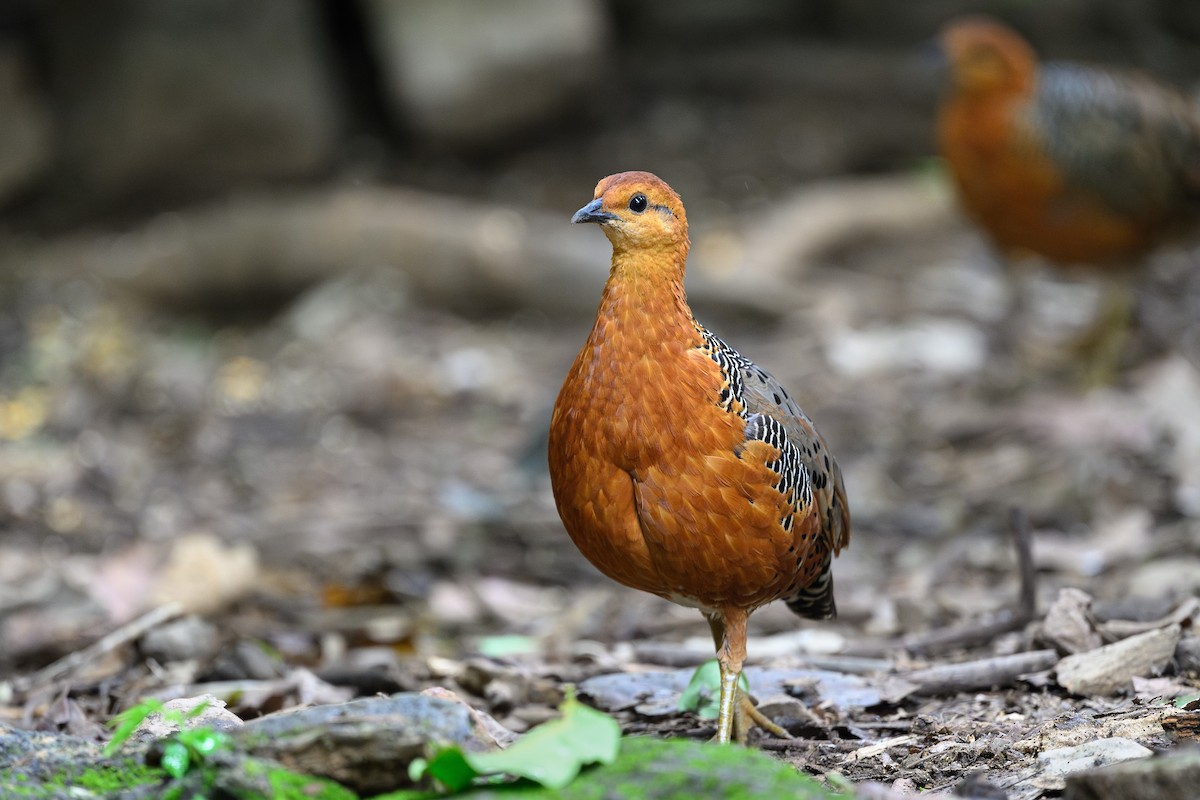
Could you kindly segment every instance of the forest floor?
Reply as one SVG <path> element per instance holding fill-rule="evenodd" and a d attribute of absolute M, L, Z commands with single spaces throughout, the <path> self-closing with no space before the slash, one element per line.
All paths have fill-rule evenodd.
<path fill-rule="evenodd" d="M 341 703 L 360 696 L 445 687 L 517 734 L 553 716 L 568 682 L 630 732 L 709 738 L 713 723 L 674 709 L 690 669 L 711 654 L 707 628 L 698 613 L 612 584 L 580 557 L 557 520 L 544 461 L 549 412 L 561 380 L 590 324 L 591 293 L 551 311 L 510 298 L 507 308 L 464 313 L 438 306 L 405 271 L 370 263 L 312 281 L 304 293 L 232 316 L 146 301 L 100 274 L 24 274 L 3 297 L 0 345 L 0 731 L 26 728 L 99 740 L 113 715 L 141 699 L 215 695 L 244 720 L 306 704 Z M 854 522 L 853 541 L 835 564 L 839 619 L 827 624 L 798 621 L 781 606 L 764 608 L 751 619 L 751 691 L 797 738 L 757 741 L 764 750 L 811 773 L 886 784 L 896 794 L 919 790 L 1018 800 L 1061 795 L 1074 757 L 1095 765 L 1177 750 L 1197 738 L 1200 655 L 1195 630 L 1200 583 L 1200 277 L 1190 253 L 1164 252 L 1133 280 L 1134 322 L 1098 387 L 1090 387 L 1075 344 L 1102 312 L 1105 291 L 1096 277 L 1002 269 L 971 230 L 947 212 L 911 228 L 861 230 L 845 225 L 783 274 L 769 276 L 795 303 L 769 316 L 724 307 L 712 292 L 697 307 L 708 327 L 775 374 L 816 421 L 844 469 Z M 606 255 L 599 231 L 565 224 L 573 207 L 559 212 L 566 240 L 599 255 L 592 292 L 598 299 Z M 721 241 L 695 230 L 699 260 L 740 241 L 739 219 L 707 214 Z M 136 621 L 170 603 L 147 630 Z"/>

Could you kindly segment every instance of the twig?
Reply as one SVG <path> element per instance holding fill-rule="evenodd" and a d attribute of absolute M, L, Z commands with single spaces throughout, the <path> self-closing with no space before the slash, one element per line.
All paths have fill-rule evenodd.
<path fill-rule="evenodd" d="M 33 673 L 15 678 L 11 683 L 17 692 L 25 692 L 35 687 L 58 680 L 120 646 L 138 638 L 151 629 L 181 614 L 184 609 L 176 603 L 172 602 L 155 608 L 103 637 L 89 646 L 71 653 Z"/>
<path fill-rule="evenodd" d="M 649 641 L 641 641 L 633 644 L 634 661 L 677 668 L 693 667 L 713 658 L 712 650 L 700 651 L 678 644 Z"/>
<path fill-rule="evenodd" d="M 817 747 L 819 748 L 853 752 L 862 742 L 855 740 L 829 739 L 810 739 L 798 738 L 786 739 L 766 738 L 756 740 L 754 744 L 755 748 L 767 751 L 783 752 Z M 815 766 L 810 764 L 805 767 Z"/>
<path fill-rule="evenodd" d="M 1148 631 L 1166 627 L 1172 624 L 1178 624 L 1183 625 L 1200 610 L 1200 600 L 1195 597 L 1189 597 L 1182 602 L 1175 609 L 1165 616 L 1154 620 L 1144 621 L 1113 619 L 1098 623 L 1097 628 L 1107 641 L 1112 642 Z"/>
<path fill-rule="evenodd" d="M 925 695 L 952 693 L 1007 685 L 1021 675 L 1048 669 L 1059 661 L 1055 650 L 1040 650 L 953 664 L 941 665 L 901 674 L 902 678 L 919 686 L 915 693 Z"/>
<path fill-rule="evenodd" d="M 890 672 L 895 664 L 889 659 L 863 657 L 859 656 L 829 654 L 804 654 L 798 659 L 801 664 L 817 669 L 826 670 L 848 674 L 865 675 Z"/>
<path fill-rule="evenodd" d="M 846 760 L 850 762 L 855 762 L 876 756 L 893 747 L 909 745 L 917 741 L 917 736 L 910 734 L 905 734 L 879 741 L 853 751 L 849 753 Z"/>
<path fill-rule="evenodd" d="M 935 630 L 924 634 L 902 638 L 900 646 L 912 653 L 925 653 L 962 647 L 970 647 L 990 642 L 998 636 L 1022 628 L 1036 617 L 1036 572 L 1032 555 L 1032 533 L 1026 513 L 1019 507 L 1013 507 L 1010 517 L 1010 528 L 1016 553 L 1020 585 L 1016 610 L 1004 613 L 995 621 L 983 624 L 978 623 Z"/>

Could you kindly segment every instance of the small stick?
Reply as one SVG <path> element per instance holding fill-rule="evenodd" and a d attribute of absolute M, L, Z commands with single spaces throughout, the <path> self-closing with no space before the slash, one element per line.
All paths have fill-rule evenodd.
<path fill-rule="evenodd" d="M 172 602 L 155 608 L 103 637 L 89 646 L 71 653 L 29 675 L 19 676 L 12 681 L 13 688 L 19 692 L 25 692 L 37 686 L 58 680 L 120 646 L 138 638 L 151 629 L 181 614 L 183 610 L 179 604 Z"/>
<path fill-rule="evenodd" d="M 901 678 L 917 685 L 916 694 L 927 695 L 952 693 L 1007 685 L 1021 675 L 1048 669 L 1058 662 L 1058 653 L 1053 650 L 1039 650 L 960 663 L 935 666 L 900 674 Z"/>
<path fill-rule="evenodd" d="M 846 674 L 865 675 L 890 672 L 893 667 L 893 662 L 888 659 L 846 655 L 804 654 L 797 658 L 801 665 L 821 670 L 827 670 Z"/>
<path fill-rule="evenodd" d="M 1032 534 L 1027 515 L 1021 507 L 1013 507 L 1010 516 L 1010 528 L 1016 552 L 1019 578 L 1018 604 L 1015 611 L 1002 614 L 1000 618 L 990 623 L 969 625 L 939 629 L 920 635 L 902 638 L 901 645 L 907 650 L 914 653 L 924 653 L 961 647 L 969 647 L 989 642 L 998 636 L 1022 628 L 1036 617 L 1036 573 L 1032 553 Z"/>
<path fill-rule="evenodd" d="M 910 734 L 904 734 L 879 741 L 860 748 L 849 753 L 846 760 L 850 762 L 855 762 L 876 756 L 893 747 L 909 745 L 917 741 L 917 736 Z"/>
<path fill-rule="evenodd" d="M 678 668 L 694 667 L 714 658 L 712 648 L 702 651 L 686 647 L 682 645 L 649 641 L 644 641 L 633 644 L 634 661 Z"/>
<path fill-rule="evenodd" d="M 1036 614 L 1036 598 L 1037 584 L 1036 571 L 1032 551 L 1032 531 L 1028 516 L 1023 507 L 1015 505 L 1010 511 L 1010 530 L 1013 536 L 1017 556 L 1019 575 L 1019 609 L 1025 624 L 1033 620 Z"/>
<path fill-rule="evenodd" d="M 824 749 L 833 749 L 839 751 L 853 751 L 862 743 L 855 740 L 821 739 L 805 739 L 799 738 L 785 739 L 767 738 L 756 740 L 754 744 L 755 748 L 762 750 L 781 752 L 817 747 Z M 805 765 L 808 767 L 816 765 Z"/>

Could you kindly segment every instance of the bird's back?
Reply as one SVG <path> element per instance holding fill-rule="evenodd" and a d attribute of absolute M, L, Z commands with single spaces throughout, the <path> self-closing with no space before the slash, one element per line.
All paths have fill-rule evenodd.
<path fill-rule="evenodd" d="M 817 544 L 814 548 L 808 574 L 796 590 L 783 597 L 789 608 L 800 616 L 816 619 L 833 618 L 836 614 L 830 560 L 849 542 L 851 530 L 849 512 L 841 469 L 815 425 L 779 381 L 764 369 L 743 356 L 718 338 L 705 332 L 707 341 L 724 374 L 733 376 L 730 381 L 736 388 L 732 393 L 739 399 L 747 424 L 746 438 L 760 438 L 781 446 L 779 456 L 771 462 L 771 469 L 783 475 L 793 474 L 792 482 L 808 485 L 807 496 L 798 504 L 800 512 L 807 506 L 817 522 Z"/>
<path fill-rule="evenodd" d="M 1075 64 L 1051 62 L 1041 69 L 1034 99 L 1020 123 L 1036 147 L 1061 171 L 1065 183 L 1099 198 L 1113 212 L 1165 225 L 1190 219 L 1200 211 L 1200 108 L 1194 100 L 1147 78 Z"/>

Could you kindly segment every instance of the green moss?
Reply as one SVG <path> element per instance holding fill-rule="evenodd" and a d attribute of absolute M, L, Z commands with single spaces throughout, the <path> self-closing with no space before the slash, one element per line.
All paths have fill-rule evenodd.
<path fill-rule="evenodd" d="M 164 776 L 162 771 L 137 763 L 128 763 L 120 767 L 93 767 L 84 771 L 71 781 L 75 785 L 101 794 L 161 781 Z"/>
<path fill-rule="evenodd" d="M 699 797 L 720 797 L 729 800 L 754 800 L 765 797 L 785 797 L 797 800 L 842 800 L 848 796 L 827 788 L 810 776 L 753 749 L 681 740 L 658 740 L 642 736 L 623 739 L 620 754 L 614 763 L 587 770 L 563 790 L 550 790 L 525 782 L 478 788 L 456 795 L 473 800 L 552 800 L 610 800 L 614 798 L 645 798 L 649 800 L 681 800 Z M 439 796 L 429 792 L 407 791 L 381 796 L 375 800 L 415 800 Z"/>
<path fill-rule="evenodd" d="M 68 789 L 83 789 L 99 797 L 107 797 L 113 793 L 163 781 L 166 775 L 160 770 L 153 769 L 137 761 L 129 760 L 113 764 L 108 764 L 84 768 L 60 770 L 47 780 L 36 780 L 24 772 L 0 771 L 0 796 L 37 798 L 58 796 Z"/>
<path fill-rule="evenodd" d="M 271 770 L 268 776 L 274 795 L 270 800 L 358 800 L 358 795 L 337 783 L 321 778 L 299 774 L 282 769 Z"/>
<path fill-rule="evenodd" d="M 117 765 L 95 766 L 77 771 L 61 771 L 45 782 L 32 781 L 24 772 L 0 771 L 0 798 L 54 798 L 66 796 L 69 790 L 76 792 L 83 790 L 90 793 L 75 796 L 105 798 L 148 784 L 162 784 L 160 796 L 164 800 L 179 800 L 224 783 L 233 775 L 205 764 L 184 780 L 173 780 L 162 770 L 131 761 Z M 356 794 L 335 782 L 252 761 L 244 762 L 244 773 L 260 788 L 251 788 L 248 784 L 222 786 L 226 795 L 245 800 L 359 800 Z"/>

